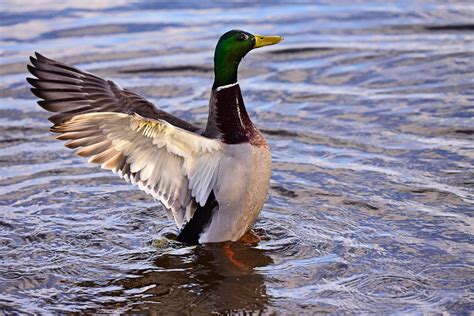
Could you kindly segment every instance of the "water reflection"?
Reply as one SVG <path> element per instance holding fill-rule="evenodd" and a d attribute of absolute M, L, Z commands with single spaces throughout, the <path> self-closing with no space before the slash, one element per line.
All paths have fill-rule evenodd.
<path fill-rule="evenodd" d="M 184 312 L 188 313 L 197 312 L 202 313 L 240 311 L 262 311 L 269 302 L 263 277 L 254 268 L 270 265 L 274 262 L 263 250 L 241 243 L 225 243 L 212 245 L 196 246 L 185 248 L 178 245 L 176 249 L 168 249 L 162 253 L 163 249 L 156 248 L 157 254 L 152 265 L 144 269 L 129 270 L 125 277 L 109 283 L 104 287 L 114 289 L 103 297 L 127 298 L 127 306 L 125 310 L 131 312 L 150 312 L 155 311 L 161 313 Z M 115 309 L 121 304 L 114 300 L 102 302 L 104 309 Z"/>

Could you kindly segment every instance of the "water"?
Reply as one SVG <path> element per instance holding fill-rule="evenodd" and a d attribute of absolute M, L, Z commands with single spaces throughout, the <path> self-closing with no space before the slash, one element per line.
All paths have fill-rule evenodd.
<path fill-rule="evenodd" d="M 0 304 L 3 313 L 18 312 L 220 312 L 245 311 L 313 314 L 317 312 L 360 313 L 415 313 L 446 312 L 465 315 L 474 310 L 474 19 L 473 2 L 382 2 L 333 5 L 329 3 L 217 4 L 202 2 L 168 4 L 141 2 L 34 2 L 10 1 L 1 3 L 0 120 Z M 284 43 L 250 53 L 240 67 L 240 82 L 251 117 L 266 134 L 272 150 L 274 163 L 269 198 L 254 228 L 265 238 L 257 245 L 232 244 L 186 247 L 165 237 L 177 232 L 160 205 L 119 178 L 76 157 L 48 132 L 47 113 L 37 106 L 25 80 L 27 57 L 35 51 L 104 76 L 146 96 L 160 107 L 198 124 L 205 124 L 209 91 L 212 81 L 212 52 L 218 36 L 233 27 L 261 34 L 286 36 Z"/>

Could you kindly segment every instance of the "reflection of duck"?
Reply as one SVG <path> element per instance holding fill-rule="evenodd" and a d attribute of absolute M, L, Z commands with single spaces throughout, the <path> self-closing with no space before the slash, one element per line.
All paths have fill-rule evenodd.
<path fill-rule="evenodd" d="M 110 285 L 123 287 L 121 291 L 114 292 L 112 296 L 118 296 L 126 299 L 128 311 L 144 311 L 151 312 L 156 311 L 162 314 L 181 312 L 188 314 L 208 314 L 212 312 L 223 312 L 235 310 L 260 311 L 266 306 L 268 300 L 263 276 L 255 272 L 253 268 L 265 266 L 273 263 L 271 258 L 265 255 L 263 250 L 255 248 L 239 243 L 231 243 L 223 245 L 214 244 L 189 248 L 187 252 L 183 249 L 162 254 L 154 261 L 155 268 L 128 272 L 132 277 L 116 281 Z M 234 255 L 233 259 L 239 261 L 241 265 L 237 265 L 225 255 L 226 249 L 230 249 Z"/>
<path fill-rule="evenodd" d="M 263 205 L 268 189 L 271 167 L 270 151 L 263 136 L 251 121 L 246 112 L 237 78 L 238 65 L 243 57 L 252 49 L 281 42 L 282 37 L 253 35 L 243 31 L 233 30 L 224 34 L 217 44 L 214 57 L 215 77 L 211 95 L 207 128 L 202 130 L 191 124 L 158 109 L 139 95 L 121 88 L 112 82 L 36 54 L 27 69 L 38 79 L 27 78 L 33 87 L 32 92 L 43 100 L 38 102 L 44 109 L 57 113 L 49 118 L 54 124 L 51 130 L 59 134 L 58 139 L 69 140 L 66 146 L 70 148 L 79 148 L 76 153 L 105 168 L 113 171 L 162 202 L 181 230 L 178 240 L 188 243 L 234 241 L 243 236 L 256 219 Z"/>

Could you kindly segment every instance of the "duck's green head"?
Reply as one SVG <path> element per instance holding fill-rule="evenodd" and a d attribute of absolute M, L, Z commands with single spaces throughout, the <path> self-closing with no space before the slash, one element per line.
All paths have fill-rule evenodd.
<path fill-rule="evenodd" d="M 215 49 L 214 62 L 215 79 L 213 88 L 230 84 L 237 82 L 237 71 L 239 63 L 246 54 L 253 49 L 278 43 L 283 39 L 283 37 L 277 36 L 263 36 L 249 33 L 241 30 L 231 30 L 221 36 Z"/>

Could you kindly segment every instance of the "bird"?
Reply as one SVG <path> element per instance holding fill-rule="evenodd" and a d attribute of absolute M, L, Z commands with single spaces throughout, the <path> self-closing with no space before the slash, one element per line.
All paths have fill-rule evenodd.
<path fill-rule="evenodd" d="M 161 202 L 169 218 L 174 220 L 178 229 L 177 241 L 187 244 L 198 244 L 237 241 L 248 232 L 256 220 L 267 198 L 271 174 L 272 159 L 269 146 L 264 136 L 251 120 L 246 110 L 238 80 L 238 68 L 241 61 L 251 50 L 278 43 L 284 39 L 280 36 L 262 36 L 239 30 L 230 30 L 220 37 L 214 50 L 214 81 L 211 89 L 207 125 L 202 128 L 179 118 L 157 107 L 138 94 L 120 87 L 117 83 L 44 56 L 37 52 L 30 59 L 27 69 L 35 78 L 26 78 L 34 95 L 39 98 L 38 105 L 54 114 L 48 118 L 53 125 L 49 130 L 57 135 L 58 140 L 67 140 L 65 146 L 74 150 L 78 156 L 89 157 L 88 162 L 98 164 L 104 169 L 110 170 Z"/>

